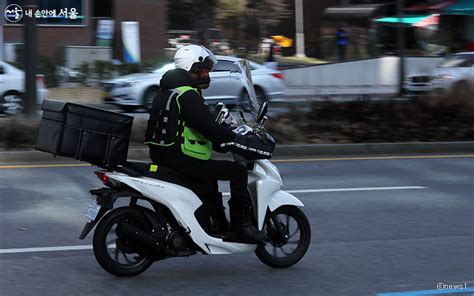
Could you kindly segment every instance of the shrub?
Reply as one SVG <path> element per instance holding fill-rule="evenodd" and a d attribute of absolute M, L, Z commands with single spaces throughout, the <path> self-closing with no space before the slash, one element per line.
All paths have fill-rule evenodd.
<path fill-rule="evenodd" d="M 113 66 L 111 62 L 109 61 L 104 61 L 96 60 L 98 61 L 94 61 L 94 71 L 98 78 L 100 82 L 101 81 L 104 79 L 110 79 L 112 74 Z"/>
<path fill-rule="evenodd" d="M 86 62 L 82 62 L 79 66 L 79 70 L 81 74 L 82 72 L 81 80 L 80 82 L 84 84 L 88 83 L 87 82 L 87 79 L 90 77 L 91 71 L 89 64 Z"/>
<path fill-rule="evenodd" d="M 40 57 L 38 67 L 38 73 L 42 73 L 45 77 L 46 87 L 54 87 L 58 86 L 58 80 L 56 74 L 57 66 L 55 62 L 51 59 L 46 57 Z"/>
<path fill-rule="evenodd" d="M 35 146 L 36 142 L 39 125 L 40 124 L 38 119 L 27 119 L 21 116 L 13 117 L 1 121 L 0 128 L 0 147 L 7 149 L 20 148 L 32 148 Z M 146 119 L 136 119 L 135 118 L 131 135 L 130 144 L 133 145 L 143 144 L 147 121 Z"/>
<path fill-rule="evenodd" d="M 7 149 L 18 148 L 31 148 L 35 145 L 39 124 L 38 120 L 28 119 L 20 116 L 6 119 L 0 125 L 0 145 Z"/>
<path fill-rule="evenodd" d="M 274 136 L 278 143 L 340 143 L 432 141 L 474 141 L 474 107 L 459 103 L 455 104 L 452 100 L 437 103 L 413 100 L 407 101 L 380 101 L 358 100 L 359 101 L 341 102 L 324 101 L 312 103 L 309 109 L 291 105 L 290 112 L 272 116 L 266 123 L 267 130 Z M 30 148 L 35 145 L 39 122 L 21 117 L 12 117 L 0 121 L 0 145 L 7 149 L 16 148 Z M 135 118 L 131 136 L 131 145 L 143 145 L 147 120 L 143 118 Z"/>
<path fill-rule="evenodd" d="M 118 71 L 120 75 L 126 75 L 130 74 L 137 73 L 141 72 L 140 65 L 141 64 L 135 63 L 131 63 L 127 64 L 122 64 L 118 66 Z"/>
<path fill-rule="evenodd" d="M 276 124 L 270 125 L 269 130 L 276 135 L 277 139 L 281 141 L 287 141 L 295 138 L 294 131 L 290 126 L 294 127 L 304 142 L 315 143 L 347 143 L 380 142 L 433 141 L 469 141 L 474 140 L 474 109 L 467 104 L 452 100 L 447 100 L 436 103 L 415 100 L 411 101 L 380 101 L 358 100 L 359 101 L 341 102 L 326 101 L 312 103 L 310 111 L 302 111 L 294 110 L 276 117 Z M 277 124 L 283 122 L 288 122 L 284 129 Z"/>

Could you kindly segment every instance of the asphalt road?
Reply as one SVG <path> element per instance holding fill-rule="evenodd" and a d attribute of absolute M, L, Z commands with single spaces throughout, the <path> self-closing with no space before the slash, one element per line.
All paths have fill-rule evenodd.
<path fill-rule="evenodd" d="M 91 250 L 77 250 L 37 252 L 23 248 L 90 245 L 91 237 L 82 242 L 77 238 L 85 222 L 84 211 L 91 200 L 87 190 L 102 185 L 92 172 L 95 168 L 71 166 L 59 167 L 9 168 L 0 166 L 0 295 L 279 295 L 376 295 L 391 292 L 434 290 L 425 294 L 406 293 L 393 295 L 433 295 L 437 290 L 438 283 L 467 286 L 465 293 L 456 295 L 474 295 L 474 271 L 474 159 L 465 157 L 451 158 L 418 158 L 276 162 L 284 178 L 286 190 L 314 190 L 306 193 L 295 193 L 305 205 L 304 209 L 311 223 L 312 239 L 309 251 L 299 264 L 287 269 L 275 270 L 262 264 L 253 253 L 224 256 L 210 256 L 198 255 L 188 258 L 170 259 L 156 263 L 142 275 L 132 278 L 118 278 L 105 273 L 96 262 Z"/>

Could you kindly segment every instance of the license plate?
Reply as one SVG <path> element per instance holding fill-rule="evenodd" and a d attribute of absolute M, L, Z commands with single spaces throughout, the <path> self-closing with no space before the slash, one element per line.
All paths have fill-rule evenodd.
<path fill-rule="evenodd" d="M 86 209 L 85 217 L 89 219 L 90 221 L 94 221 L 96 218 L 98 214 L 101 207 L 100 205 L 94 204 L 90 204 L 87 210 Z"/>

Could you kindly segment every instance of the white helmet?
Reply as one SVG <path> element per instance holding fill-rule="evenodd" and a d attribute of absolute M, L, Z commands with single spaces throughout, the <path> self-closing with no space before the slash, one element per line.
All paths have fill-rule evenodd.
<path fill-rule="evenodd" d="M 212 52 L 203 46 L 195 45 L 187 45 L 180 48 L 176 53 L 174 57 L 175 64 L 176 68 L 185 69 L 183 70 L 189 71 L 194 70 L 198 71 L 202 69 L 207 69 L 210 71 L 215 64 L 217 63 L 217 59 Z"/>

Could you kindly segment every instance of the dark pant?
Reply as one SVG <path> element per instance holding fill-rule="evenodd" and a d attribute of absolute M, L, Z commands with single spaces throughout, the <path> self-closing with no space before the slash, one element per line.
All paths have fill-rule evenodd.
<path fill-rule="evenodd" d="M 181 155 L 174 157 L 165 157 L 161 154 L 151 150 L 150 157 L 154 163 L 168 167 L 191 179 L 198 180 L 197 184 L 204 186 L 209 190 L 209 186 L 214 193 L 218 193 L 218 189 L 217 180 L 226 180 L 230 181 L 231 198 L 229 204 L 231 212 L 240 210 L 251 206 L 251 200 L 247 193 L 247 169 L 241 164 L 232 161 L 214 160 L 201 160 Z"/>
<path fill-rule="evenodd" d="M 340 61 L 344 61 L 346 58 L 346 45 L 339 45 L 337 46 L 337 50 L 338 60 Z"/>

